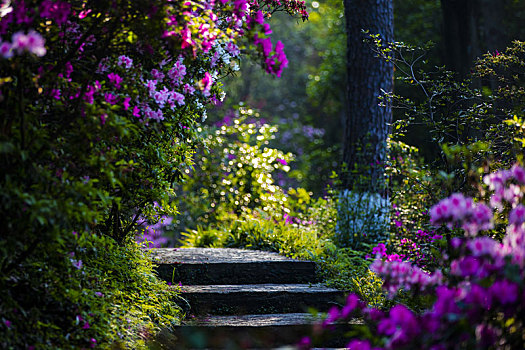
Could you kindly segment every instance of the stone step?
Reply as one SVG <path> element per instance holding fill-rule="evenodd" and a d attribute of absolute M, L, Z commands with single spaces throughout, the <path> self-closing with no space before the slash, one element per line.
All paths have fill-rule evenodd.
<path fill-rule="evenodd" d="M 198 315 L 212 314 L 217 315 L 229 315 L 286 313 L 305 312 L 310 308 L 325 312 L 333 305 L 341 306 L 344 301 L 344 293 L 336 289 L 326 287 L 320 284 L 259 284 L 255 285 L 208 285 L 182 286 L 182 295 L 191 305 L 191 314 Z"/>
<path fill-rule="evenodd" d="M 197 318 L 187 321 L 185 325 L 177 327 L 170 332 L 164 332 L 156 339 L 166 349 L 266 349 L 277 348 L 282 350 L 287 349 L 295 349 L 295 345 L 306 335 L 311 335 L 314 324 L 320 324 L 322 317 L 306 313 L 292 313 L 288 314 L 278 314 L 231 316 L 214 316 Z M 361 323 L 357 320 L 353 320 L 348 324 L 340 324 L 325 332 L 325 336 L 317 339 L 324 347 L 344 347 L 348 341 L 344 335 L 353 325 Z M 170 347 L 170 338 L 173 345 Z"/>
<path fill-rule="evenodd" d="M 315 273 L 315 263 L 310 261 L 300 261 L 281 256 L 276 253 L 229 248 L 158 248 L 149 250 L 156 265 L 159 276 L 166 281 L 177 284 L 180 282 L 184 285 L 206 285 L 211 284 L 216 285 L 280 283 L 305 283 L 316 282 Z"/>

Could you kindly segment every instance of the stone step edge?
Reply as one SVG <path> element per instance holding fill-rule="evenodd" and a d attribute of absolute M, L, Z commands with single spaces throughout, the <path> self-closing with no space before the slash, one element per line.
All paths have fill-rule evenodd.
<path fill-rule="evenodd" d="M 256 314 L 246 315 L 216 316 L 218 315 L 196 317 L 192 319 L 185 320 L 182 326 L 197 327 L 269 327 L 292 326 L 312 325 L 317 323 L 321 323 L 325 319 L 326 315 L 321 313 L 316 314 L 308 313 L 285 313 L 281 314 Z M 348 324 L 362 324 L 362 321 L 358 319 L 353 319 L 348 322 Z"/>
<path fill-rule="evenodd" d="M 274 252 L 251 250 L 236 248 L 151 248 L 146 250 L 157 264 L 181 263 L 185 264 L 230 263 L 278 262 L 308 262 L 312 263 L 312 261 L 299 260 L 287 257 Z"/>
<path fill-rule="evenodd" d="M 270 293 L 274 292 L 279 293 L 285 292 L 290 293 L 343 293 L 345 292 L 334 288 L 327 287 L 322 284 L 241 284 L 237 285 L 193 285 L 171 286 L 168 288 L 173 288 L 180 289 L 183 294 L 187 293 L 196 294 L 202 293 L 211 294 L 249 293 Z"/>

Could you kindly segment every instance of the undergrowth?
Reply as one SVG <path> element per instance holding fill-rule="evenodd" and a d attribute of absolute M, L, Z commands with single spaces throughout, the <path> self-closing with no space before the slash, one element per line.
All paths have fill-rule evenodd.
<path fill-rule="evenodd" d="M 97 347 L 119 349 L 145 349 L 149 339 L 162 328 L 179 323 L 182 313 L 177 304 L 178 292 L 167 288 L 166 283 L 158 279 L 154 271 L 152 261 L 139 245 L 133 242 L 121 246 L 107 236 L 71 233 L 63 238 L 39 248 L 37 253 L 0 281 L 0 289 L 4 291 L 0 304 L 0 349 L 65 349 Z"/>

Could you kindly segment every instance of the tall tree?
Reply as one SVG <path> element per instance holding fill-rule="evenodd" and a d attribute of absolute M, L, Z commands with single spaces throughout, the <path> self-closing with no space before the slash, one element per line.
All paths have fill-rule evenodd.
<path fill-rule="evenodd" d="M 344 0 L 347 37 L 347 56 L 346 61 L 347 71 L 346 108 L 344 117 L 343 150 L 343 160 L 347 167 L 347 172 L 343 176 L 344 189 L 339 197 L 338 218 L 336 230 L 336 237 L 340 245 L 356 248 L 364 241 L 373 242 L 385 237 L 388 221 L 388 200 L 385 196 L 384 165 L 386 158 L 386 146 L 392 115 L 392 108 L 387 104 L 381 107 L 379 97 L 385 92 L 393 92 L 393 64 L 375 56 L 371 46 L 363 40 L 367 37 L 363 30 L 379 35 L 384 41 L 393 41 L 393 0 Z"/>
<path fill-rule="evenodd" d="M 365 191 L 377 192 L 382 186 L 384 176 L 382 165 L 386 158 L 386 142 L 392 117 L 392 111 L 389 105 L 379 106 L 379 96 L 386 92 L 393 92 L 393 64 L 375 56 L 369 44 L 364 41 L 365 37 L 363 30 L 367 30 L 372 34 L 379 34 L 384 41 L 393 41 L 394 37 L 393 14 L 393 0 L 344 0 L 347 35 L 347 70 L 346 111 L 344 119 L 343 150 L 343 160 L 350 172 L 358 167 L 366 166 L 369 170 L 370 180 Z M 356 188 L 355 176 L 345 176 L 344 185 L 348 188 Z"/>

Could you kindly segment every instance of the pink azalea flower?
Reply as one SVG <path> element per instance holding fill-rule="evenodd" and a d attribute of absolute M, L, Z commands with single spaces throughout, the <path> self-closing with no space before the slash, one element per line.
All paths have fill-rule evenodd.
<path fill-rule="evenodd" d="M 9 42 L 0 42 L 0 56 L 2 56 L 4 58 L 8 59 L 12 57 L 13 57 L 13 53 L 12 46 Z"/>
<path fill-rule="evenodd" d="M 192 86 L 188 84 L 185 84 L 183 88 L 183 92 L 186 94 L 191 95 L 195 92 L 195 88 Z"/>
<path fill-rule="evenodd" d="M 20 31 L 13 34 L 12 39 L 12 49 L 19 54 L 26 52 L 32 53 L 40 57 L 44 56 L 46 54 L 46 50 L 44 46 L 45 42 L 44 38 L 40 34 L 33 30 L 30 30 L 27 35 Z"/>
<path fill-rule="evenodd" d="M 347 349 L 358 350 L 372 350 L 372 348 L 370 342 L 367 340 L 363 340 L 353 339 L 348 343 L 346 347 Z"/>
<path fill-rule="evenodd" d="M 129 108 L 129 103 L 131 99 L 130 97 L 126 97 L 123 102 L 124 110 L 128 110 Z"/>
<path fill-rule="evenodd" d="M 203 79 L 201 81 L 203 88 L 203 93 L 205 97 L 209 97 L 210 95 L 210 90 L 213 83 L 213 79 L 209 73 L 207 72 L 206 72 Z"/>
<path fill-rule="evenodd" d="M 139 110 L 138 106 L 134 106 L 133 108 L 132 115 L 135 117 L 140 117 L 140 108 Z"/>
<path fill-rule="evenodd" d="M 159 82 L 162 82 L 165 76 L 162 72 L 157 70 L 158 69 L 153 69 L 151 72 L 152 77 Z"/>
<path fill-rule="evenodd" d="M 123 66 L 127 69 L 130 69 L 133 65 L 133 60 L 130 58 L 124 55 L 122 55 L 118 57 L 117 63 L 119 66 Z"/>
<path fill-rule="evenodd" d="M 61 0 L 56 1 L 52 0 L 43 0 L 39 8 L 40 12 L 40 16 L 44 18 L 48 18 L 52 19 L 60 26 L 67 22 L 67 18 L 71 11 L 71 5 L 66 2 L 60 1 Z"/>
<path fill-rule="evenodd" d="M 104 97 L 105 101 L 111 105 L 115 105 L 117 103 L 118 99 L 119 98 L 110 92 L 106 92 L 104 95 Z"/>
<path fill-rule="evenodd" d="M 91 85 L 88 85 L 88 86 L 85 93 L 83 98 L 85 102 L 90 103 L 88 104 L 93 104 L 94 100 L 95 87 Z"/>
<path fill-rule="evenodd" d="M 491 294 L 494 299 L 499 301 L 502 304 L 506 304 L 513 303 L 517 300 L 519 288 L 517 284 L 510 282 L 506 280 L 496 281 L 489 289 Z"/>
<path fill-rule="evenodd" d="M 509 224 L 512 224 L 519 225 L 525 222 L 525 207 L 521 204 L 520 204 L 514 208 L 509 214 Z"/>
<path fill-rule="evenodd" d="M 512 175 L 517 182 L 525 185 L 525 169 L 521 167 L 518 165 L 514 165 L 511 169 L 511 171 Z"/>
<path fill-rule="evenodd" d="M 168 77 L 172 80 L 175 85 L 178 85 L 182 80 L 186 74 L 187 73 L 186 68 L 186 67 L 181 61 L 177 61 L 174 65 L 168 72 Z"/>
<path fill-rule="evenodd" d="M 111 72 L 113 73 L 108 74 L 107 76 L 110 82 L 118 89 L 120 89 L 121 86 L 120 85 L 123 80 L 118 74 Z"/>

